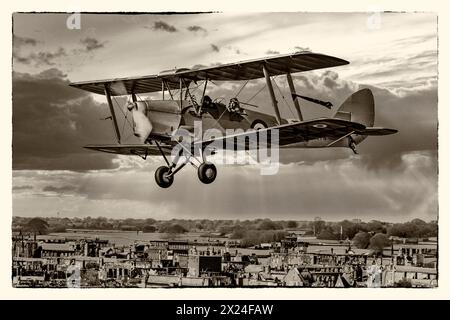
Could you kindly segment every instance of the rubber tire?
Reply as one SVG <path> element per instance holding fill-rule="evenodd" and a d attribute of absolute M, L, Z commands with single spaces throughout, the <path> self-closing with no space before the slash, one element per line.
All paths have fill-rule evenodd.
<path fill-rule="evenodd" d="M 211 163 L 207 162 L 205 162 L 201 164 L 198 169 L 198 176 L 200 181 L 205 184 L 209 184 L 213 182 L 216 179 L 217 175 L 217 170 L 215 165 Z M 212 176 L 208 177 L 207 172 L 208 170 L 212 170 Z"/>
<path fill-rule="evenodd" d="M 170 170 L 170 168 L 166 166 L 160 166 L 155 172 L 155 180 L 159 187 L 163 188 L 167 188 L 171 186 L 174 180 L 174 178 L 173 176 L 169 177 L 164 177 L 164 175 L 168 173 Z"/>
<path fill-rule="evenodd" d="M 264 121 L 260 120 L 256 120 L 251 124 L 251 128 L 254 129 L 258 124 L 263 126 L 265 128 L 268 128 L 267 124 Z M 263 129 L 263 128 L 259 128 L 255 129 L 257 130 Z"/>

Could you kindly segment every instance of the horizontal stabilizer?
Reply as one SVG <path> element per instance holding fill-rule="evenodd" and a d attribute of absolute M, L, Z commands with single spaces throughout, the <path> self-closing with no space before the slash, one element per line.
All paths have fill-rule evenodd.
<path fill-rule="evenodd" d="M 394 134 L 398 132 L 398 130 L 394 129 L 378 127 L 366 127 L 363 131 L 358 133 L 358 134 L 370 136 L 378 136 Z"/>

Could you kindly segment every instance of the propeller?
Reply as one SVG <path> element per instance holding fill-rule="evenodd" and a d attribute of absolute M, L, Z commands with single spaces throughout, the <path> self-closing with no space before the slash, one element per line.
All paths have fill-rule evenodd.
<path fill-rule="evenodd" d="M 153 126 L 150 120 L 145 113 L 146 113 L 146 102 L 144 101 L 139 103 L 137 102 L 129 102 L 127 105 L 127 109 L 132 112 L 132 114 L 134 125 L 134 135 L 139 138 L 141 143 L 145 143 L 151 132 L 153 128 Z"/>
<path fill-rule="evenodd" d="M 151 132 L 153 128 L 153 126 L 150 120 L 147 116 L 147 105 L 145 101 L 137 102 L 132 101 L 129 96 L 129 92 L 122 81 L 118 81 L 111 84 L 110 88 L 112 92 L 121 95 L 127 95 L 128 97 L 123 107 L 122 105 L 122 110 L 126 108 L 126 113 L 123 115 L 126 117 L 129 111 L 132 114 L 134 135 L 139 138 L 141 143 L 145 143 Z"/>

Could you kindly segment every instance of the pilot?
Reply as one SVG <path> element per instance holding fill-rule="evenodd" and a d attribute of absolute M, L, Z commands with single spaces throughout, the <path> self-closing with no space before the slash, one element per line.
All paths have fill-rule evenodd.
<path fill-rule="evenodd" d="M 211 98 L 207 95 L 205 95 L 203 99 L 202 108 L 203 109 L 213 108 L 215 107 L 213 103 Z"/>
<path fill-rule="evenodd" d="M 242 108 L 241 110 L 240 104 L 237 98 L 233 98 L 229 100 L 228 110 L 233 113 L 237 113 L 241 114 L 242 112 Z"/>

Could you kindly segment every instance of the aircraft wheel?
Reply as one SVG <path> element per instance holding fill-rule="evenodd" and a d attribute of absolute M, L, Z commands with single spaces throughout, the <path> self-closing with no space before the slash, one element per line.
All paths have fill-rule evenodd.
<path fill-rule="evenodd" d="M 213 182 L 215 179 L 217 175 L 217 170 L 215 165 L 211 163 L 205 162 L 199 166 L 198 171 L 198 176 L 201 182 L 205 184 L 209 184 Z"/>
<path fill-rule="evenodd" d="M 171 186 L 174 180 L 174 176 L 168 176 L 170 173 L 170 168 L 166 166 L 161 166 L 156 170 L 155 175 L 155 180 L 159 187 L 163 188 L 167 188 Z"/>
<path fill-rule="evenodd" d="M 251 127 L 252 129 L 257 130 L 263 129 L 268 127 L 266 123 L 264 121 L 260 120 L 256 120 L 252 123 Z"/>

